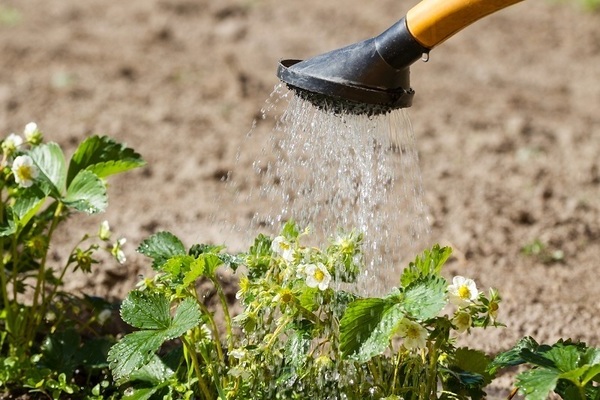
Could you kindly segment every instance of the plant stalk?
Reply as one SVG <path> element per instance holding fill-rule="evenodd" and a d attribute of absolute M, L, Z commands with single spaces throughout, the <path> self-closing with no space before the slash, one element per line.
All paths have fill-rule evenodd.
<path fill-rule="evenodd" d="M 181 339 L 191 358 L 193 367 L 201 390 L 203 393 L 206 400 L 213 400 L 209 390 L 207 385 L 200 371 L 199 363 L 195 352 L 192 345 L 189 342 L 183 335 Z"/>

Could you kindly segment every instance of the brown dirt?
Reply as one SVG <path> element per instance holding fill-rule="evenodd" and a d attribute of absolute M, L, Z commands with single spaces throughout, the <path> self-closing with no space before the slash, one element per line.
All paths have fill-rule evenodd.
<path fill-rule="evenodd" d="M 120 299 L 149 268 L 133 250 L 142 239 L 159 230 L 170 230 L 188 242 L 220 242 L 238 250 L 243 240 L 240 234 L 222 232 L 212 219 L 248 220 L 247 209 L 214 200 L 231 196 L 221 178 L 229 171 L 243 177 L 249 170 L 235 163 L 237 151 L 256 116 L 277 81 L 275 67 L 280 58 L 305 58 L 375 35 L 401 17 L 414 2 L 384 0 L 365 6 L 363 1 L 328 2 L 319 0 L 284 2 L 273 0 L 144 0 L 89 2 L 66 0 L 58 2 L 4 0 L 0 8 L 0 58 L 0 131 L 4 136 L 35 120 L 49 139 L 66 147 L 69 154 L 83 137 L 95 133 L 110 135 L 138 150 L 150 164 L 145 168 L 112 180 L 109 212 L 96 218 L 76 218 L 60 235 L 60 243 L 69 249 L 83 228 L 92 229 L 103 219 L 109 219 L 115 231 L 128 238 L 128 265 L 103 264 L 93 277 L 74 276 L 70 288 Z M 432 232 L 428 241 L 452 244 L 456 253 L 448 272 L 475 277 L 480 287 L 496 286 L 504 296 L 501 318 L 509 327 L 474 336 L 465 342 L 493 352 L 508 347 L 525 334 L 543 342 L 570 337 L 600 347 L 599 277 L 600 244 L 600 35 L 600 15 L 584 12 L 570 2 L 526 1 L 476 23 L 434 50 L 428 63 L 417 63 L 412 69 L 412 85 L 418 93 L 410 112 L 415 132 Z M 550 253 L 560 250 L 565 255 L 561 262 L 546 262 L 542 256 L 525 256 L 522 247 L 539 239 Z M 17 18 L 5 18 L 10 9 L 17 11 Z"/>

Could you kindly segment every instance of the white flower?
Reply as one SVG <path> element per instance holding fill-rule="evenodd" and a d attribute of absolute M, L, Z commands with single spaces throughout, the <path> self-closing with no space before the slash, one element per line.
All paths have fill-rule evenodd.
<path fill-rule="evenodd" d="M 25 126 L 24 131 L 24 135 L 27 141 L 32 144 L 38 144 L 42 141 L 42 136 L 41 132 L 38 128 L 37 124 L 34 122 L 30 122 Z"/>
<path fill-rule="evenodd" d="M 126 259 L 126 257 L 122 249 L 122 247 L 126 242 L 126 238 L 121 238 L 117 240 L 117 241 L 113 246 L 111 250 L 111 253 L 120 264 L 121 264 L 125 263 Z"/>
<path fill-rule="evenodd" d="M 273 239 L 271 246 L 271 250 L 282 257 L 286 261 L 291 263 L 294 259 L 294 250 L 290 242 L 286 240 L 283 236 L 278 236 Z"/>
<path fill-rule="evenodd" d="M 306 275 L 306 282 L 307 286 L 313 288 L 318 287 L 322 291 L 327 289 L 331 280 L 331 276 L 324 265 L 321 262 L 316 264 L 310 264 L 306 265 L 304 271 Z"/>
<path fill-rule="evenodd" d="M 233 349 L 230 353 L 229 351 L 229 355 L 238 360 L 240 360 L 246 357 L 247 353 L 245 349 L 241 348 L 236 348 L 238 349 Z"/>
<path fill-rule="evenodd" d="M 23 139 L 18 135 L 14 133 L 11 133 L 2 143 L 2 149 L 9 154 L 11 154 L 15 152 L 17 148 L 23 144 Z"/>
<path fill-rule="evenodd" d="M 112 311 L 109 309 L 104 309 L 98 314 L 97 318 L 100 325 L 104 325 L 104 324 L 112 315 Z"/>
<path fill-rule="evenodd" d="M 472 324 L 472 318 L 469 312 L 460 311 L 455 314 L 452 320 L 453 325 L 455 326 L 457 331 L 460 333 L 467 331 L 471 328 Z"/>
<path fill-rule="evenodd" d="M 17 157 L 13 162 L 12 171 L 14 175 L 16 183 L 25 188 L 32 186 L 34 181 L 39 175 L 39 170 L 30 157 L 26 155 L 22 155 Z"/>
<path fill-rule="evenodd" d="M 456 305 L 461 306 L 467 306 L 477 299 L 479 295 L 475 282 L 471 279 L 465 278 L 461 276 L 457 276 L 453 278 L 452 284 L 448 288 L 449 298 L 450 302 Z"/>
<path fill-rule="evenodd" d="M 405 348 L 409 350 L 416 349 L 422 349 L 426 348 L 426 343 L 428 335 L 428 331 L 422 326 L 418 323 L 410 320 L 404 317 L 399 324 L 398 328 L 398 332 L 400 336 L 403 340 L 403 344 Z"/>
<path fill-rule="evenodd" d="M 105 241 L 110 239 L 111 234 L 110 227 L 110 226 L 107 220 L 104 220 L 101 224 L 98 235 L 100 239 Z"/>

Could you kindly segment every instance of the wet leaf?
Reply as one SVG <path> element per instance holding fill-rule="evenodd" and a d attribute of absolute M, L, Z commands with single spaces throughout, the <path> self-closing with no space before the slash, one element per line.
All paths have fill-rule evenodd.
<path fill-rule="evenodd" d="M 156 293 L 150 293 L 138 291 L 131 291 L 123 302 L 121 308 L 121 316 L 124 321 L 137 328 L 144 329 L 167 329 L 171 324 L 171 317 L 169 312 L 170 306 L 169 300 L 163 295 Z"/>
<path fill-rule="evenodd" d="M 392 321 L 399 316 L 399 306 L 390 300 L 375 298 L 366 298 L 357 300 L 349 304 L 340 322 L 340 349 L 344 356 L 355 355 L 362 359 L 376 353 L 381 347 L 381 342 L 385 340 L 387 334 L 392 328 Z M 392 313 L 386 314 L 392 308 Z M 377 332 L 374 331 L 379 328 Z"/>
<path fill-rule="evenodd" d="M 176 236 L 169 232 L 158 232 L 143 241 L 137 249 L 138 252 L 149 257 L 153 260 L 152 267 L 156 270 L 170 258 L 177 256 L 185 256 L 187 253 L 184 245 Z"/>
<path fill-rule="evenodd" d="M 442 267 L 451 255 L 452 251 L 451 247 L 441 247 L 437 244 L 432 247 L 432 250 L 425 250 L 421 256 L 417 256 L 413 262 L 409 263 L 409 265 L 403 272 L 401 278 L 401 286 L 406 287 L 420 278 L 435 276 L 439 276 Z"/>
<path fill-rule="evenodd" d="M 66 204 L 78 210 L 89 214 L 93 214 L 103 212 L 106 208 L 108 204 L 108 198 L 105 184 L 98 176 L 91 172 L 83 170 L 78 173 L 68 187 L 66 196 L 63 201 Z"/>
<path fill-rule="evenodd" d="M 535 369 L 533 370 L 527 371 L 520 374 L 516 377 L 516 385 L 525 395 L 528 400 L 543 400 L 547 399 L 549 393 L 555 389 L 558 379 L 558 373 L 556 370 L 542 369 Z"/>
<path fill-rule="evenodd" d="M 108 359 L 113 377 L 116 381 L 120 381 L 149 362 L 154 357 L 155 353 L 161 346 L 165 339 L 163 331 L 146 330 L 130 333 L 124 337 L 110 349 Z"/>
<path fill-rule="evenodd" d="M 410 314 L 414 318 L 418 320 L 426 320 L 434 317 L 446 306 L 446 291 L 447 283 L 445 279 L 441 277 L 430 276 L 432 277 L 421 278 L 411 283 L 405 290 L 401 299 L 402 306 L 406 313 Z"/>

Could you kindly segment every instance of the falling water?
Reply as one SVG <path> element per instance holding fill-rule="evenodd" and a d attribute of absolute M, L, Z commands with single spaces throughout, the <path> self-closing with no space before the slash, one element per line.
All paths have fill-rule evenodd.
<path fill-rule="evenodd" d="M 399 110 L 376 116 L 337 114 L 321 110 L 279 84 L 263 112 L 263 118 L 274 117 L 277 121 L 263 150 L 263 154 L 253 164 L 254 173 L 260 178 L 260 190 L 251 192 L 245 197 L 248 202 L 264 204 L 253 216 L 249 231 L 255 233 L 259 230 L 277 232 L 285 220 L 294 219 L 301 226 L 312 226 L 315 243 L 324 245 L 326 240 L 340 230 L 347 232 L 354 228 L 364 233 L 363 247 L 367 264 L 366 269 L 360 277 L 355 292 L 364 295 L 382 295 L 399 282 L 400 271 L 419 249 L 420 241 L 429 232 L 422 197 L 422 183 L 412 128 L 406 110 Z M 288 105 L 282 113 L 277 113 L 282 101 Z"/>

